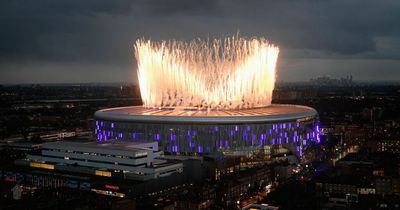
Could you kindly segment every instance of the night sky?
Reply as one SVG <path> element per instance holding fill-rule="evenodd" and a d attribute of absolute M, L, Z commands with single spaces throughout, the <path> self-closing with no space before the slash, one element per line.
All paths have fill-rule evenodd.
<path fill-rule="evenodd" d="M 278 62 L 278 81 L 307 81 L 311 77 L 327 75 L 334 77 L 343 77 L 351 73 L 356 80 L 371 81 L 400 80 L 400 0 L 394 0 L 223 0 L 47 0 L 0 0 L 0 83 L 51 83 L 104 82 L 135 82 L 136 66 L 133 54 L 133 43 L 140 37 L 150 38 L 154 40 L 170 39 L 189 40 L 196 38 L 212 38 L 235 34 L 239 31 L 240 35 L 245 37 L 260 36 L 264 37 L 280 47 L 280 56 Z"/>

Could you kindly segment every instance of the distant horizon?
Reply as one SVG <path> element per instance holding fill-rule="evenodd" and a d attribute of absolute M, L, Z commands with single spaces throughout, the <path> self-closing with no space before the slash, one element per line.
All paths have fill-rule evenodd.
<path fill-rule="evenodd" d="M 108 82 L 102 81 L 104 82 L 99 81 L 101 82 L 62 82 L 58 83 L 50 82 L 30 83 L 0 83 L 1 86 L 16 86 L 20 85 L 24 86 L 35 85 L 46 85 L 50 86 L 55 85 L 53 86 L 68 85 L 138 85 L 137 83 L 131 82 Z M 358 83 L 368 83 L 372 84 L 381 83 L 399 83 L 400 85 L 400 80 L 354 80 L 354 77 L 353 79 L 353 83 L 357 84 Z M 315 78 L 311 78 L 308 80 L 289 81 L 285 81 L 281 80 L 276 81 L 276 84 L 289 83 L 306 83 L 310 82 L 310 80 Z M 340 79 L 340 77 L 330 77 L 333 79 Z"/>

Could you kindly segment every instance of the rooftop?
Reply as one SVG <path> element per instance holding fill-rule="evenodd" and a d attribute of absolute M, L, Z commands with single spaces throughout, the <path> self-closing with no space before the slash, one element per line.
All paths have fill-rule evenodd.
<path fill-rule="evenodd" d="M 122 142 L 104 143 L 100 144 L 96 142 L 74 142 L 62 141 L 58 141 L 56 142 L 46 143 L 42 145 L 42 148 L 54 149 L 63 148 L 67 149 L 72 148 L 70 149 L 75 148 L 75 149 L 79 148 L 96 149 L 100 149 L 103 151 L 110 150 L 114 150 L 130 152 L 137 152 L 145 150 L 149 150 L 148 147 L 151 143 L 133 142 Z"/>
<path fill-rule="evenodd" d="M 195 109 L 175 108 L 151 109 L 140 106 L 120 107 L 100 110 L 95 113 L 95 119 L 100 120 L 118 121 L 137 122 L 147 122 L 180 123 L 184 122 L 193 123 L 249 123 L 282 121 L 293 120 L 308 117 L 315 117 L 318 113 L 313 108 L 304 106 L 292 105 L 276 104 L 264 107 L 248 109 L 232 110 L 201 110 Z"/>

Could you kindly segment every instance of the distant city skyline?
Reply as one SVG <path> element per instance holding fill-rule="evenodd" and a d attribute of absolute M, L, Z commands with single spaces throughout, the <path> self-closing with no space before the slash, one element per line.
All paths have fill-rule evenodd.
<path fill-rule="evenodd" d="M 144 37 L 159 40 L 171 39 L 188 40 L 195 38 L 203 39 L 233 35 L 238 32 L 245 37 L 264 37 L 280 47 L 277 71 L 277 80 L 289 82 L 298 81 L 307 81 L 313 77 L 328 75 L 335 77 L 343 77 L 351 73 L 356 81 L 400 81 L 400 30 L 398 26 L 400 22 L 400 2 L 393 0 L 381 2 L 376 0 L 336 1 L 314 1 L 310 0 L 290 1 L 242 1 L 234 0 L 230 1 L 208 0 L 199 2 L 195 0 L 151 1 L 138 0 L 98 1 L 40 1 L 28 2 L 16 0 L 0 3 L 0 84 L 33 83 L 76 83 L 99 82 L 121 82 L 136 83 L 136 64 L 133 53 L 133 43 L 139 38 Z"/>

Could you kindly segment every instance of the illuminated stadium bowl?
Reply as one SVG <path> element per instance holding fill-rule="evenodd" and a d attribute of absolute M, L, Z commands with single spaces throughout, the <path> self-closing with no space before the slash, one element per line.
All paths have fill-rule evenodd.
<path fill-rule="evenodd" d="M 99 110 L 94 114 L 95 122 L 94 134 L 99 143 L 106 142 L 129 141 L 157 141 L 164 151 L 173 154 L 186 154 L 193 155 L 232 151 L 250 151 L 259 149 L 265 146 L 280 145 L 289 148 L 301 156 L 303 147 L 312 141 L 319 142 L 318 114 L 313 108 L 295 105 L 279 105 L 275 104 L 266 107 L 235 110 L 224 110 L 204 111 L 192 109 L 167 108 L 157 109 L 148 109 L 141 106 L 122 107 Z"/>

